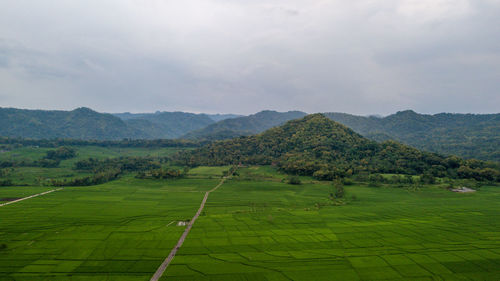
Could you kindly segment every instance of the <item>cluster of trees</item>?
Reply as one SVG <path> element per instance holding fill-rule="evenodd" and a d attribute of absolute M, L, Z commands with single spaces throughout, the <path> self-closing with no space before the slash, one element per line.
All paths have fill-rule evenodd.
<path fill-rule="evenodd" d="M 40 159 L 35 161 L 19 160 L 4 160 L 0 161 L 0 168 L 17 167 L 40 167 L 49 168 L 58 167 L 61 161 L 63 160 L 72 158 L 76 156 L 76 149 L 69 147 L 63 146 L 55 149 L 56 150 L 51 150 L 47 151 L 46 156 Z"/>
<path fill-rule="evenodd" d="M 58 138 L 52 139 L 38 139 L 22 138 L 0 137 L 0 143 L 5 149 L 9 148 L 16 148 L 26 146 L 48 147 L 53 148 L 63 146 L 88 146 L 111 147 L 143 147 L 147 148 L 170 147 L 198 147 L 207 143 L 189 140 L 156 139 L 155 140 L 133 139 L 126 139 L 110 141 L 91 140 L 69 139 L 62 139 Z"/>
<path fill-rule="evenodd" d="M 0 186 L 9 186 L 13 185 L 13 184 L 12 180 L 8 179 L 0 179 Z"/>
<path fill-rule="evenodd" d="M 141 171 L 152 170 L 161 168 L 161 163 L 168 160 L 165 158 L 139 157 L 121 157 L 117 158 L 99 159 L 94 158 L 90 158 L 79 161 L 75 163 L 74 169 L 79 170 L 83 170 L 96 172 L 100 172 L 109 170 L 130 171 Z"/>
<path fill-rule="evenodd" d="M 175 159 L 183 165 L 192 166 L 203 165 L 254 164 L 266 165 L 270 164 L 278 166 L 281 170 L 289 174 L 313 176 L 322 180 L 331 180 L 361 173 L 388 173 L 418 175 L 426 174 L 435 177 L 468 178 L 472 177 L 481 180 L 487 180 L 500 181 L 499 171 L 500 167 L 497 163 L 474 160 L 464 160 L 454 156 L 446 157 L 434 153 L 424 152 L 408 146 L 392 141 L 378 143 L 365 138 L 346 127 L 327 118 L 320 114 L 313 114 L 298 120 L 293 120 L 280 127 L 273 128 L 259 135 L 238 138 L 230 140 L 214 142 L 204 147 L 178 154 Z"/>
<path fill-rule="evenodd" d="M 58 167 L 61 161 L 67 159 L 74 158 L 77 154 L 75 149 L 71 147 L 63 146 L 54 150 L 50 150 L 46 152 L 46 156 L 43 158 L 39 160 L 34 162 L 34 166 L 38 166 L 47 168 Z"/>
<path fill-rule="evenodd" d="M 51 185 L 56 186 L 87 186 L 101 184 L 118 178 L 121 173 L 121 171 L 117 169 L 111 169 L 106 171 L 98 172 L 94 173 L 93 175 L 84 177 L 58 180 L 54 179 L 51 180 Z"/>
<path fill-rule="evenodd" d="M 179 170 L 175 169 L 169 169 L 162 168 L 158 169 L 155 169 L 146 171 L 142 171 L 138 172 L 136 178 L 143 179 L 165 179 L 180 178 L 185 176 L 187 172 L 186 170 L 183 172 Z"/>

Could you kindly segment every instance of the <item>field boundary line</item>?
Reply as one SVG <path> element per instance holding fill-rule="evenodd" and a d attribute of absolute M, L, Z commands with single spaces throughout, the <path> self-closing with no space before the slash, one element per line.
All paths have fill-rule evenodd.
<path fill-rule="evenodd" d="M 3 206 L 15 203 L 32 198 L 40 196 L 57 191 L 61 190 L 63 188 L 59 188 L 51 190 L 36 194 L 32 195 L 22 198 L 12 201 L 0 204 L 0 207 Z"/>
<path fill-rule="evenodd" d="M 203 210 L 206 202 L 210 193 L 216 191 L 225 181 L 229 177 L 223 177 L 217 186 L 206 192 L 198 210 L 191 220 L 189 221 L 188 225 L 175 246 L 167 257 L 157 270 L 150 280 L 151 281 L 158 281 L 161 277 L 170 263 L 173 259 L 185 240 L 191 229 L 196 220 L 199 216 Z"/>

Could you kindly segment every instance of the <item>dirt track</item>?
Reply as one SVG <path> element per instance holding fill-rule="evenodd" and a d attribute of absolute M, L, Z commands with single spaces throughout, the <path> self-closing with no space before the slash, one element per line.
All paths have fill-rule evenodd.
<path fill-rule="evenodd" d="M 42 193 L 36 194 L 26 197 L 22 198 L 12 201 L 5 203 L 0 204 L 0 207 L 3 206 L 11 204 L 25 200 L 36 197 L 40 196 L 56 191 L 63 189 L 61 188 L 57 188 L 59 189 L 55 189 L 47 191 Z"/>
<path fill-rule="evenodd" d="M 206 192 L 199 208 L 197 212 L 192 219 L 191 219 L 184 232 L 178 241 L 175 247 L 173 248 L 168 256 L 160 266 L 150 280 L 153 281 L 158 281 L 161 277 L 168 266 L 175 256 L 175 255 L 183 243 L 190 231 L 193 225 L 203 210 L 206 202 L 208 198 L 209 194 L 217 189 L 223 184 L 227 177 L 223 177 L 219 184 L 212 189 Z"/>

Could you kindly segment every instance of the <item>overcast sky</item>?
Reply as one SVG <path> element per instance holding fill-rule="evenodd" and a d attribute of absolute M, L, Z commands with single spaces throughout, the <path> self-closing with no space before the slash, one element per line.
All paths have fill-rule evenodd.
<path fill-rule="evenodd" d="M 406 109 L 424 113 L 453 112 L 500 113 L 500 0 L 355 0 L 351 1 L 305 0 L 86 0 L 0 0 L 0 107 L 54 109 L 69 109 L 85 106 L 104 112 L 124 112 L 183 111 L 217 113 L 252 113 L 265 109 L 284 111 L 297 109 L 311 113 L 331 111 L 359 114 L 387 114 Z"/>

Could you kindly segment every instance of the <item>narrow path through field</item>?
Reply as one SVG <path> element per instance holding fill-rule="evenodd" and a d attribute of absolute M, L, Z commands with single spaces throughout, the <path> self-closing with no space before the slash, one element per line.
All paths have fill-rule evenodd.
<path fill-rule="evenodd" d="M 61 188 L 57 188 L 59 189 L 55 189 L 44 192 L 37 194 L 31 195 L 27 197 L 22 198 L 12 201 L 5 203 L 0 204 L 0 207 L 6 205 L 12 204 L 18 202 L 32 198 L 40 196 L 56 191 L 63 189 Z"/>
<path fill-rule="evenodd" d="M 190 231 L 193 225 L 203 210 L 206 202 L 208 198 L 209 194 L 217 189 L 223 184 L 227 177 L 223 177 L 217 186 L 210 190 L 206 192 L 199 208 L 197 212 L 188 224 L 183 234 L 182 234 L 175 247 L 173 248 L 168 256 L 160 266 L 150 280 L 153 281 L 158 281 L 165 271 L 168 266 L 175 256 L 175 255 L 183 243 Z"/>

